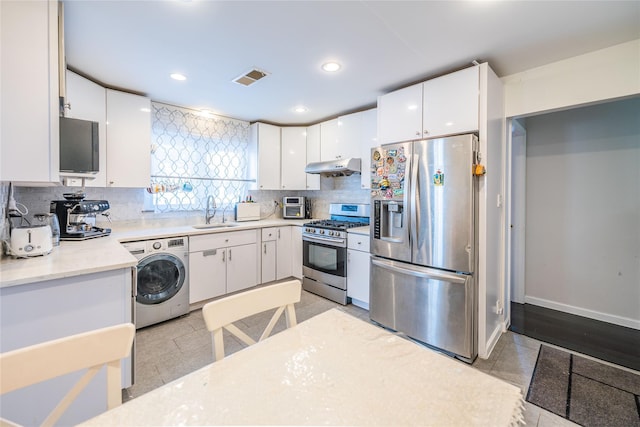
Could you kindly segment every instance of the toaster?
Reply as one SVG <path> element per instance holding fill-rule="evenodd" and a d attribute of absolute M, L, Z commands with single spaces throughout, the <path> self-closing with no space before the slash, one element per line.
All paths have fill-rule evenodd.
<path fill-rule="evenodd" d="M 49 225 L 36 226 L 16 227 L 11 230 L 10 241 L 10 255 L 21 258 L 28 257 L 32 257 L 49 254 L 52 249 L 52 231 Z"/>

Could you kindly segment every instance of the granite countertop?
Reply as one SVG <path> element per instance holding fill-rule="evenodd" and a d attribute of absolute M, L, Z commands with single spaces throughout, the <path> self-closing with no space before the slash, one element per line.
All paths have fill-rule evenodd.
<path fill-rule="evenodd" d="M 120 244 L 126 242 L 180 236 L 190 236 L 280 226 L 295 225 L 301 226 L 310 220 L 265 219 L 267 220 L 240 222 L 228 222 L 232 227 L 197 229 L 190 225 L 176 225 L 169 222 L 165 224 L 146 224 L 142 221 L 111 225 L 112 231 L 110 236 L 81 241 L 63 241 L 47 255 L 21 259 L 5 257 L 0 260 L 0 288 L 105 271 L 136 266 L 138 260 Z"/>

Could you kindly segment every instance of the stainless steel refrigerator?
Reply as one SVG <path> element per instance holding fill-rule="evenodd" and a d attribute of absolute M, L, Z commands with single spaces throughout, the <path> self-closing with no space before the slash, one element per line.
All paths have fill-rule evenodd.
<path fill-rule="evenodd" d="M 478 140 L 474 134 L 385 145 L 371 150 L 372 187 L 370 317 L 373 321 L 470 362 L 477 356 L 477 285 L 474 278 L 477 262 L 477 179 L 474 175 L 474 165 L 478 163 Z"/>

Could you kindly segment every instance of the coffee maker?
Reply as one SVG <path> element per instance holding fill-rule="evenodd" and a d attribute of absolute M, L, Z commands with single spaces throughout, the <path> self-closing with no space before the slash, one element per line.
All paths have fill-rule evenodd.
<path fill-rule="evenodd" d="M 60 226 L 60 240 L 85 240 L 100 237 L 108 236 L 111 232 L 111 228 L 101 228 L 96 226 L 96 215 L 100 214 L 108 217 L 109 202 L 105 200 L 84 200 L 84 194 L 77 194 L 63 194 L 65 200 L 60 200 L 52 201 L 50 205 L 50 212 L 55 214 L 58 218 Z"/>

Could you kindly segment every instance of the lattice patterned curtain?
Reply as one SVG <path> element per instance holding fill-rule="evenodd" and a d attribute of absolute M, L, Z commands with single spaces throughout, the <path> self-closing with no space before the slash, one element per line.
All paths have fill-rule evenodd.
<path fill-rule="evenodd" d="M 211 115 L 204 115 L 199 112 L 159 103 L 153 103 L 151 185 L 147 190 L 152 193 L 155 210 L 159 212 L 199 210 L 205 208 L 207 195 L 212 195 L 219 207 L 231 207 L 239 198 L 244 197 L 250 180 L 249 126 L 248 122 Z"/>

